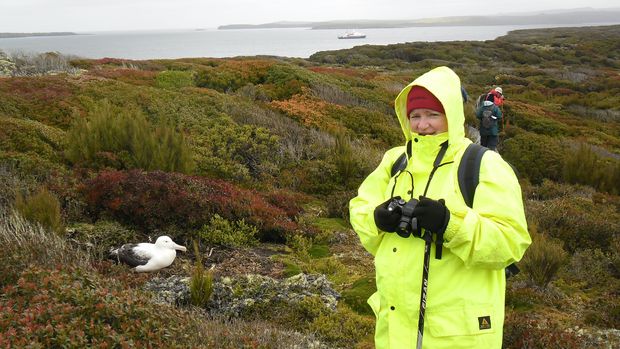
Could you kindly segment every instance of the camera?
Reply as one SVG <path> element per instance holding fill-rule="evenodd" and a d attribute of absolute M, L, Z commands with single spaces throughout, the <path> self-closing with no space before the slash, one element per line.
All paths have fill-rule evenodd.
<path fill-rule="evenodd" d="M 396 232 L 400 237 L 406 238 L 413 234 L 417 236 L 419 233 L 417 218 L 413 216 L 414 207 L 415 208 L 419 201 L 413 198 L 407 201 L 399 197 L 395 197 L 389 203 L 387 209 L 389 211 L 395 211 L 400 212 L 401 216 L 399 224 L 397 228 Z"/>

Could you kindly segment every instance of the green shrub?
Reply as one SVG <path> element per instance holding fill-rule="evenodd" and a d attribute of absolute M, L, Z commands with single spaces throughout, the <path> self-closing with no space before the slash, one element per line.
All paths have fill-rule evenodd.
<path fill-rule="evenodd" d="M 232 247 L 243 247 L 255 245 L 258 241 L 256 237 L 258 233 L 258 229 L 255 227 L 246 223 L 243 219 L 237 221 L 233 223 L 223 218 L 217 214 L 214 214 L 211 218 L 208 224 L 204 225 L 198 233 L 199 238 L 208 244 Z"/>
<path fill-rule="evenodd" d="M 537 184 L 541 183 L 544 178 L 555 180 L 560 179 L 562 170 L 564 163 L 564 149 L 559 141 L 551 137 L 527 132 L 518 132 L 515 136 L 504 141 L 501 151 L 503 157 L 516 168 L 522 178 L 528 178 L 532 183 Z"/>
<path fill-rule="evenodd" d="M 336 312 L 324 313 L 321 314 L 313 320 L 310 326 L 310 330 L 316 333 L 321 337 L 338 347 L 345 348 L 353 348 L 359 343 L 373 343 L 373 337 L 375 322 L 373 317 L 359 315 L 346 307 L 340 306 Z"/>
<path fill-rule="evenodd" d="M 563 278 L 577 282 L 583 285 L 587 288 L 593 288 L 602 289 L 609 285 L 614 276 L 613 274 L 612 257 L 614 252 L 605 253 L 599 249 L 592 249 L 591 248 L 576 251 L 570 260 L 565 271 Z"/>
<path fill-rule="evenodd" d="M 308 261 L 310 258 L 309 252 L 312 246 L 312 240 L 300 234 L 292 234 L 287 237 L 286 244 L 292 249 L 295 254 L 295 256 L 304 261 Z"/>
<path fill-rule="evenodd" d="M 57 198 L 45 188 L 41 188 L 38 192 L 32 195 L 25 197 L 18 193 L 16 198 L 15 207 L 20 214 L 26 219 L 31 222 L 41 224 L 44 228 L 60 234 L 64 234 L 64 228 L 61 217 L 60 204 Z"/>
<path fill-rule="evenodd" d="M 558 271 L 564 264 L 567 259 L 567 254 L 562 247 L 562 243 L 546 236 L 543 234 L 532 232 L 532 244 L 527 250 L 520 264 L 531 280 L 536 285 L 542 287 L 546 287 L 551 280 L 555 277 Z"/>
<path fill-rule="evenodd" d="M 64 132 L 55 127 L 48 126 L 38 121 L 0 117 L 0 151 L 23 153 L 27 154 L 33 157 L 39 157 L 54 162 L 60 162 L 62 145 L 63 145 Z"/>
<path fill-rule="evenodd" d="M 599 190 L 608 192 L 614 194 L 620 194 L 620 161 L 610 158 L 606 160 L 600 156 L 589 146 L 585 144 L 581 144 L 577 150 L 573 150 L 566 160 L 563 170 L 563 174 L 564 180 L 570 183 L 576 183 L 589 185 Z"/>
<path fill-rule="evenodd" d="M 320 244 L 313 244 L 309 251 L 308 250 L 310 257 L 317 259 L 318 258 L 322 258 L 330 256 L 330 252 L 329 247 L 328 245 Z"/>
<path fill-rule="evenodd" d="M 605 203 L 597 203 L 586 197 L 580 196 L 577 194 L 540 202 L 532 201 L 526 207 L 527 215 L 531 221 L 537 225 L 538 229 L 553 237 L 558 238 L 564 243 L 564 248 L 570 252 L 587 248 L 598 248 L 605 252 L 609 250 L 612 239 L 620 234 L 620 214 L 615 207 Z"/>
<path fill-rule="evenodd" d="M 367 275 L 357 280 L 348 288 L 342 292 L 342 297 L 345 303 L 353 310 L 360 314 L 367 315 L 374 315 L 372 308 L 368 305 L 367 300 L 376 290 L 376 283 L 374 275 Z"/>
<path fill-rule="evenodd" d="M 220 178 L 231 179 L 241 181 L 247 181 L 275 175 L 278 171 L 281 155 L 279 151 L 278 138 L 265 128 L 248 125 L 239 125 L 229 121 L 222 121 L 202 130 L 191 138 L 196 149 L 197 163 L 196 172 L 200 174 Z"/>
<path fill-rule="evenodd" d="M 506 289 L 505 302 L 507 308 L 523 311 L 528 311 L 534 309 L 544 303 L 543 295 L 540 289 L 533 288 L 522 284 L 522 287 L 516 287 L 515 283 L 511 283 Z"/>
<path fill-rule="evenodd" d="M 116 108 L 109 101 L 105 100 L 93 106 L 88 118 L 78 119 L 68 132 L 68 141 L 66 156 L 72 163 L 90 167 L 101 168 L 109 167 L 117 169 L 126 169 L 139 168 L 147 170 L 161 170 L 173 172 L 190 173 L 193 167 L 192 158 L 184 136 L 169 125 L 163 124 L 154 127 L 148 122 L 143 113 L 134 107 Z"/>
<path fill-rule="evenodd" d="M 194 241 L 194 250 L 196 258 L 190 281 L 189 289 L 190 291 L 190 301 L 192 305 L 203 308 L 206 306 L 210 299 L 213 292 L 213 273 L 209 270 L 205 271 L 200 252 L 198 248 L 198 244 Z"/>
<path fill-rule="evenodd" d="M 194 82 L 193 72 L 189 71 L 173 71 L 169 70 L 161 72 L 157 75 L 156 80 L 157 86 L 161 88 L 172 89 L 179 89 L 184 87 L 193 86 Z"/>
<path fill-rule="evenodd" d="M 353 153 L 350 140 L 348 137 L 341 133 L 338 133 L 335 138 L 335 147 L 334 152 L 335 162 L 342 182 L 340 183 L 346 184 L 353 175 L 357 170 L 356 162 Z"/>
<path fill-rule="evenodd" d="M 551 137 L 556 137 L 569 134 L 570 132 L 569 128 L 564 124 L 547 117 L 538 116 L 530 115 L 524 115 L 516 114 L 511 116 L 514 119 L 518 119 L 518 126 L 528 131 L 541 135 L 547 135 Z"/>
<path fill-rule="evenodd" d="M 549 200 L 576 195 L 579 191 L 581 192 L 588 191 L 586 187 L 581 187 L 568 184 L 555 182 L 547 179 L 544 179 L 540 185 L 527 187 L 522 185 L 525 197 L 529 199 L 538 200 Z M 589 191 L 593 191 L 591 188 Z"/>
<path fill-rule="evenodd" d="M 2 156 L 0 152 L 0 209 L 5 209 L 13 206 L 18 193 L 23 192 L 31 192 L 36 190 L 39 185 L 35 177 L 25 172 L 25 173 L 15 165 L 6 160 L 2 160 Z"/>
<path fill-rule="evenodd" d="M 339 175 L 337 166 L 333 163 L 329 161 L 316 159 L 316 160 L 303 161 L 296 166 L 283 171 L 282 177 L 287 188 L 304 192 L 310 194 L 329 194 L 342 189 L 339 183 Z"/>
<path fill-rule="evenodd" d="M 348 222 L 349 218 L 349 201 L 357 194 L 356 190 L 351 190 L 347 191 L 336 191 L 331 193 L 325 197 L 325 201 L 327 210 L 327 216 L 333 218 L 341 218 Z"/>
<path fill-rule="evenodd" d="M 612 241 L 612 243 L 610 247 L 611 254 L 610 255 L 611 265 L 611 269 L 614 276 L 618 279 L 620 279 L 620 236 L 615 236 Z"/>

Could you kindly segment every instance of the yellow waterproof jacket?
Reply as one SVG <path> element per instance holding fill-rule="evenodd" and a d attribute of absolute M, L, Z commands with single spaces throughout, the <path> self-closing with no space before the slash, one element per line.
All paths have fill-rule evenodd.
<path fill-rule="evenodd" d="M 470 141 L 464 136 L 464 119 L 460 80 L 454 72 L 446 67 L 439 67 L 421 76 L 404 88 L 395 100 L 395 109 L 406 139 L 412 141 L 412 156 L 406 169 L 411 175 L 404 173 L 395 180 L 391 175 L 392 164 L 406 150 L 404 145 L 387 151 L 378 167 L 361 184 L 357 196 L 350 201 L 351 223 L 366 250 L 375 257 L 377 292 L 367 300 L 377 316 L 375 338 L 376 348 L 416 348 L 424 249 L 424 240 L 415 237 L 403 238 L 396 234 L 379 231 L 375 225 L 373 212 L 376 206 L 390 198 L 391 192 L 406 199 L 422 196 L 441 144 L 448 139 L 449 145 L 441 166 L 436 171 L 428 188 L 427 196 L 435 200 L 444 199 L 450 213 L 450 220 L 445 232 L 442 259 L 435 259 L 435 245 L 431 251 L 423 347 L 435 349 L 474 348 L 501 348 L 504 313 L 505 283 L 505 267 L 520 259 L 531 242 L 527 229 L 520 187 L 512 169 L 497 153 L 489 151 L 482 158 L 479 184 L 476 190 L 472 209 L 466 206 L 458 185 L 457 170 L 463 153 Z M 448 122 L 448 133 L 430 136 L 421 136 L 411 131 L 406 114 L 406 102 L 408 91 L 415 85 L 422 86 L 433 93 L 443 104 Z"/>

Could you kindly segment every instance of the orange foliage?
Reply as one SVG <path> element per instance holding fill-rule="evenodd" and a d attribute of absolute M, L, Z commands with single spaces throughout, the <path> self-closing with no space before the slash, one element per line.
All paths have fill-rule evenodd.
<path fill-rule="evenodd" d="M 302 93 L 294 95 L 290 99 L 282 101 L 273 100 L 269 105 L 283 112 L 295 119 L 299 121 L 304 125 L 310 127 L 314 127 L 318 129 L 334 131 L 344 128 L 338 122 L 329 116 L 329 109 L 339 109 L 343 107 L 331 104 L 310 95 L 310 90 L 306 87 L 302 87 Z"/>
<path fill-rule="evenodd" d="M 231 59 L 227 59 L 219 66 L 221 69 L 235 71 L 241 79 L 246 80 L 252 80 L 258 75 L 264 75 L 271 66 L 275 64 L 276 61 L 259 60 L 255 59 L 239 59 L 235 60 Z"/>

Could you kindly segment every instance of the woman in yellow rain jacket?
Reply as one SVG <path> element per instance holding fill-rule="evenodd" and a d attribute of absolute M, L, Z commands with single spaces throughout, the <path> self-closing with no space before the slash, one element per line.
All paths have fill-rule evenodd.
<path fill-rule="evenodd" d="M 399 175 L 391 176 L 392 165 L 407 147 L 401 146 L 388 150 L 377 168 L 367 177 L 350 203 L 351 222 L 363 245 L 375 258 L 377 291 L 368 300 L 376 315 L 375 343 L 377 348 L 415 348 L 417 341 L 425 241 L 417 236 L 430 232 L 444 235 L 441 259 L 436 258 L 436 244 L 432 245 L 427 288 L 426 311 L 423 328 L 423 347 L 435 349 L 474 348 L 501 348 L 504 313 L 505 285 L 505 267 L 520 259 L 531 242 L 527 229 L 520 187 L 512 169 L 497 153 L 488 151 L 483 155 L 472 208 L 467 206 L 459 189 L 457 171 L 463 152 L 471 142 L 464 136 L 464 119 L 460 78 L 448 67 L 439 67 L 424 74 L 403 89 L 395 101 L 395 109 L 406 140 L 411 142 L 410 158 L 406 168 Z M 407 201 L 413 198 L 420 200 L 412 212 L 421 230 L 406 239 L 395 232 L 402 216 L 400 210 L 387 210 L 390 199 L 397 196 Z"/>

